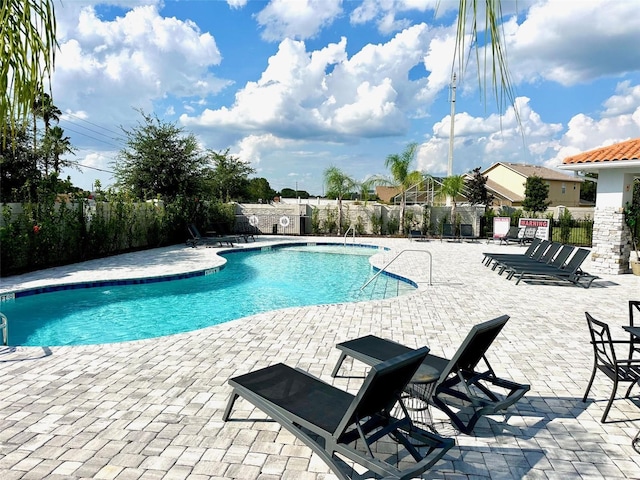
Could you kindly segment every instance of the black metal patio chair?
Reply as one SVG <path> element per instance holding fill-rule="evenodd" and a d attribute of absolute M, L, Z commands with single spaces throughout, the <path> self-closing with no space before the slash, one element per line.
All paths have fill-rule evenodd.
<path fill-rule="evenodd" d="M 586 401 L 597 371 L 600 371 L 613 381 L 613 386 L 611 394 L 600 421 L 604 424 L 617 393 L 618 383 L 630 383 L 624 398 L 629 398 L 632 387 L 640 382 L 640 359 L 617 359 L 615 345 L 622 345 L 629 346 L 633 344 L 628 340 L 613 340 L 611 336 L 609 326 L 605 323 L 594 318 L 587 311 L 585 314 L 594 351 L 594 361 L 592 374 L 582 400 Z"/>
<path fill-rule="evenodd" d="M 637 326 L 638 323 L 640 323 L 640 300 L 629 300 L 629 323 L 631 327 Z M 630 342 L 631 342 L 629 354 L 630 359 L 637 355 L 636 358 L 640 358 L 640 339 L 633 335 L 630 335 Z M 637 322 L 634 320 L 637 318 Z"/>

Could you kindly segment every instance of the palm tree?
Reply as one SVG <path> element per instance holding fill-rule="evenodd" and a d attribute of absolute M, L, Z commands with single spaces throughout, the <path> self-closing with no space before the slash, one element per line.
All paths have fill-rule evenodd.
<path fill-rule="evenodd" d="M 56 174 L 60 173 L 60 168 L 64 166 L 69 166 L 70 163 L 65 161 L 61 161 L 61 156 L 67 153 L 72 153 L 73 155 L 75 150 L 70 141 L 70 137 L 64 135 L 64 130 L 59 126 L 54 126 L 46 133 L 43 142 L 45 154 L 45 175 L 48 175 L 49 158 L 53 158 L 53 169 Z"/>
<path fill-rule="evenodd" d="M 0 65 L 0 119 L 2 126 L 0 133 L 5 142 L 8 133 L 14 134 L 16 125 L 25 121 L 31 112 L 34 99 L 44 92 L 44 85 L 49 84 L 54 65 L 56 43 L 56 25 L 53 0 L 3 0 L 0 4 L 0 49 L 3 53 L 3 60 Z"/>
<path fill-rule="evenodd" d="M 465 183 L 464 175 L 454 175 L 443 179 L 439 193 L 445 197 L 451 198 L 451 223 L 454 229 L 453 234 L 456 235 L 457 226 L 458 222 L 456 222 L 456 198 L 464 191 Z"/>
<path fill-rule="evenodd" d="M 47 136 L 50 128 L 51 121 L 54 120 L 57 124 L 62 113 L 58 107 L 54 105 L 51 96 L 46 93 L 41 93 L 34 99 L 32 107 L 33 121 L 33 131 L 34 153 L 37 152 L 37 118 L 42 118 L 45 126 L 45 130 L 44 135 Z M 47 158 L 44 162 L 48 162 Z"/>
<path fill-rule="evenodd" d="M 417 151 L 418 143 L 410 143 L 403 152 L 402 154 L 392 154 L 388 155 L 385 161 L 385 167 L 389 168 L 391 175 L 391 179 L 383 183 L 398 189 L 400 197 L 400 211 L 399 234 L 403 234 L 406 202 L 406 193 L 409 188 L 421 182 L 423 177 L 422 173 L 418 171 L 410 171 L 410 168 L 415 158 Z"/>
<path fill-rule="evenodd" d="M 358 183 L 337 167 L 331 166 L 324 171 L 324 180 L 327 187 L 327 195 L 335 196 L 338 203 L 338 235 L 341 235 L 342 231 L 342 219 L 343 215 L 342 210 L 342 199 L 356 188 Z"/>

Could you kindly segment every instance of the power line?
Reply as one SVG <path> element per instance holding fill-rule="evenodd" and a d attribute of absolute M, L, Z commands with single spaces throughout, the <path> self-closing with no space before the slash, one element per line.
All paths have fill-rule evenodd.
<path fill-rule="evenodd" d="M 86 137 L 91 139 L 111 146 L 117 148 L 122 148 L 122 146 L 117 145 L 113 143 L 105 141 L 105 140 L 89 135 L 83 132 L 78 131 L 68 127 L 69 126 L 65 126 L 65 130 L 68 130 L 75 133 Z M 80 127 L 83 128 L 85 127 Z"/>
<path fill-rule="evenodd" d="M 83 168 L 90 169 L 111 174 L 115 174 L 116 173 L 112 171 L 86 165 L 81 164 L 78 162 L 71 161 L 67 161 L 68 164 L 77 166 L 78 167 Z"/>
<path fill-rule="evenodd" d="M 63 115 L 67 115 L 75 118 L 81 121 L 89 124 L 99 128 L 113 133 L 117 135 L 121 135 L 121 132 L 117 132 L 113 130 L 107 128 L 84 119 L 74 114 L 70 113 L 66 113 Z"/>

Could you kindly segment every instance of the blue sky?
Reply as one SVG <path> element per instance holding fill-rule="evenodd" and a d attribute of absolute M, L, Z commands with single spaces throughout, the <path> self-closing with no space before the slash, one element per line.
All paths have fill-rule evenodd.
<path fill-rule="evenodd" d="M 383 164 L 388 154 L 401 153 L 410 141 L 420 144 L 414 168 L 438 177 L 447 174 L 450 124 L 450 89 L 458 0 L 405 0 L 351 1 L 331 0 L 97 1 L 67 0 L 55 3 L 59 46 L 52 83 L 54 101 L 63 113 L 60 124 L 78 150 L 69 158 L 83 167 L 64 171 L 79 186 L 88 190 L 97 178 L 105 188 L 115 182 L 110 172 L 124 142 L 121 127 L 130 128 L 140 121 L 140 109 L 195 134 L 204 148 L 229 151 L 256 169 L 256 176 L 266 178 L 274 189 L 295 188 L 314 194 L 323 194 L 323 171 L 334 164 L 356 179 L 388 174 Z M 489 90 L 486 96 L 478 89 L 478 68 L 473 57 L 457 82 L 453 170 L 454 175 L 501 161 L 557 166 L 566 156 L 640 136 L 640 8 L 636 0 L 520 0 L 502 2 L 506 50 L 524 136 L 520 132 L 512 107 L 500 112 Z"/>

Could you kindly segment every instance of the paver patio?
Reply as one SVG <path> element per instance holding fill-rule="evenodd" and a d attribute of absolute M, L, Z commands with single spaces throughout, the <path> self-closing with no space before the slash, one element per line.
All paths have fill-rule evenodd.
<path fill-rule="evenodd" d="M 355 239 L 389 247 L 393 250 L 375 255 L 374 264 L 381 266 L 402 249 L 427 250 L 433 255 L 433 285 L 429 286 L 428 255 L 407 251 L 390 268 L 420 284 L 415 293 L 385 300 L 288 309 L 252 316 L 194 332 L 136 342 L 76 347 L 0 347 L 0 476 L 3 480 L 52 478 L 143 479 L 336 479 L 312 452 L 274 422 L 220 421 L 229 395 L 228 378 L 280 361 L 296 366 L 354 393 L 359 387 L 367 367 L 347 359 L 343 371 L 354 375 L 333 379 L 329 376 L 339 354 L 334 344 L 369 332 L 412 346 L 428 345 L 434 354 L 451 356 L 473 324 L 507 313 L 512 317 L 490 351 L 490 360 L 497 373 L 531 385 L 531 391 L 506 414 L 481 419 L 472 435 L 457 434 L 444 416 L 435 411 L 439 432 L 454 435 L 457 445 L 423 478 L 446 479 L 640 479 L 640 455 L 631 448 L 631 440 L 640 427 L 640 387 L 636 387 L 634 400 L 616 400 L 610 414 L 611 423 L 599 423 L 612 384 L 598 375 L 587 403 L 581 401 L 591 371 L 592 359 L 584 311 L 610 324 L 616 337 L 628 338 L 620 326 L 627 324 L 627 300 L 640 299 L 640 276 L 604 276 L 589 288 L 507 281 L 482 265 L 482 251 L 522 252 L 520 247 L 481 243 L 411 242 L 406 239 Z M 219 265 L 218 249 L 175 247 L 120 256 L 3 279 L 0 292 L 54 283 L 169 274 Z M 265 418 L 247 403 L 239 399 L 232 418 Z M 275 241 L 272 236 L 239 247 L 245 248 Z M 314 241 L 308 237 L 284 239 L 288 241 Z"/>

